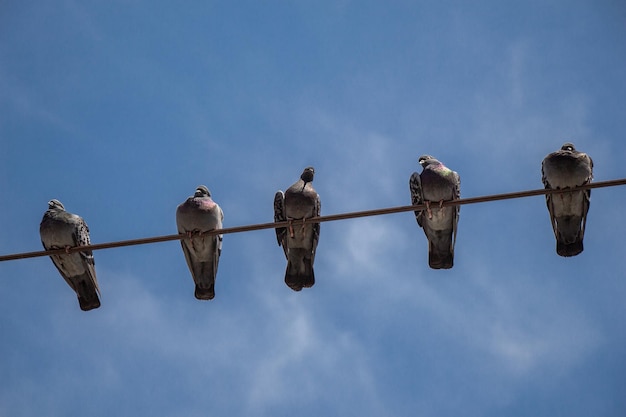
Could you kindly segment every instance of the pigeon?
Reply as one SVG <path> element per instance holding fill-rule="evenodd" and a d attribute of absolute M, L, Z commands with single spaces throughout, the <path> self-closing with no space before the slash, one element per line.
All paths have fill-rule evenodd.
<path fill-rule="evenodd" d="M 214 286 L 218 268 L 219 258 L 221 254 L 223 235 L 205 235 L 206 232 L 221 228 L 224 216 L 221 208 L 212 200 L 210 191 L 205 185 L 199 185 L 195 193 L 177 207 L 176 214 L 177 229 L 180 234 L 185 234 L 189 237 L 180 241 L 190 271 L 195 284 L 195 298 L 202 300 L 210 300 L 214 298 L 215 294 Z"/>
<path fill-rule="evenodd" d="M 288 188 L 284 193 L 280 189 L 274 196 L 274 218 L 275 222 L 289 221 L 289 227 L 276 227 L 277 244 L 282 247 L 287 260 L 287 265 L 285 275 L 285 282 L 292 290 L 297 291 L 312 287 L 315 282 L 313 265 L 320 232 L 320 224 L 315 222 L 306 222 L 306 219 L 320 216 L 321 208 L 320 198 L 312 185 L 314 174 L 314 167 L 306 167 L 299 180 Z"/>
<path fill-rule="evenodd" d="M 587 215 L 589 209 L 591 189 L 552 194 L 546 194 L 546 201 L 552 226 L 556 240 L 556 250 L 558 255 L 565 257 L 575 256 L 583 252 L 583 240 Z M 542 180 L 546 189 L 567 189 L 590 183 L 593 177 L 593 161 L 587 154 L 577 151 L 572 143 L 565 143 L 561 149 L 546 156 L 542 162 Z"/>
<path fill-rule="evenodd" d="M 417 205 L 426 204 L 426 210 L 416 210 L 415 214 L 418 225 L 423 228 L 428 241 L 429 260 L 429 266 L 434 269 L 448 269 L 453 267 L 454 250 L 459 216 L 460 205 L 441 207 L 444 201 L 456 200 L 460 198 L 460 178 L 458 174 L 430 155 L 423 155 L 417 160 L 423 168 L 421 175 L 415 172 L 411 175 L 409 182 L 412 204 Z M 431 207 L 432 202 L 436 203 L 439 207 Z"/>
<path fill-rule="evenodd" d="M 94 258 L 91 250 L 69 253 L 68 249 L 72 247 L 90 245 L 89 229 L 86 223 L 80 216 L 67 212 L 59 200 L 53 199 L 48 202 L 48 209 L 44 214 L 40 226 L 40 235 L 43 246 L 46 250 L 65 249 L 68 253 L 51 255 L 50 258 L 64 279 L 77 295 L 81 310 L 86 311 L 98 308 L 101 304 L 99 297 L 100 293 L 96 276 Z"/>

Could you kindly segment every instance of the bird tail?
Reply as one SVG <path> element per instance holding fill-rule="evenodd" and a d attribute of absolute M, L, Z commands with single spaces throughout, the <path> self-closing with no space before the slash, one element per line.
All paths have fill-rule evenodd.
<path fill-rule="evenodd" d="M 212 300 L 215 296 L 215 283 L 218 267 L 219 257 L 215 257 L 215 259 L 203 262 L 198 261 L 192 265 L 192 275 L 195 285 L 195 290 L 194 295 L 197 300 Z"/>
<path fill-rule="evenodd" d="M 556 219 L 557 227 L 557 245 L 556 250 L 558 255 L 566 257 L 576 256 L 583 251 L 583 236 L 584 238 L 583 219 L 579 216 L 563 216 Z"/>
<path fill-rule="evenodd" d="M 83 274 L 86 276 L 81 277 L 76 288 L 76 291 L 78 298 L 80 308 L 84 311 L 88 311 L 94 309 L 99 308 L 101 305 L 98 295 L 97 288 L 90 284 L 91 280 L 87 274 Z"/>
<path fill-rule="evenodd" d="M 429 266 L 433 269 L 449 269 L 453 267 L 453 253 L 449 251 L 444 253 L 445 252 L 440 252 L 431 251 L 429 254 Z"/>
<path fill-rule="evenodd" d="M 583 241 L 582 239 L 576 242 L 567 244 L 557 241 L 557 245 L 556 250 L 558 255 L 565 257 L 569 257 L 579 255 L 583 250 Z"/>
<path fill-rule="evenodd" d="M 207 289 L 207 287 L 196 284 L 195 289 L 194 295 L 196 299 L 201 300 L 211 300 L 215 297 L 214 284 L 211 284 Z"/>
<path fill-rule="evenodd" d="M 288 260 L 285 276 L 285 284 L 295 291 L 299 291 L 305 288 L 309 288 L 313 286 L 315 282 L 314 270 L 313 268 L 312 259 L 307 257 L 294 256 L 293 252 L 299 249 L 290 249 L 290 255 L 291 259 L 301 259 L 301 262 L 294 263 L 292 260 Z"/>
<path fill-rule="evenodd" d="M 430 268 L 435 269 L 449 269 L 453 267 L 454 249 L 454 245 L 452 239 L 452 231 L 442 231 L 442 234 L 437 239 L 429 240 L 429 253 L 428 260 Z"/>

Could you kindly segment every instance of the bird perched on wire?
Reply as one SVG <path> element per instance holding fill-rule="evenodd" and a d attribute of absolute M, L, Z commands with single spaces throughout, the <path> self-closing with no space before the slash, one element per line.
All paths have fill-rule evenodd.
<path fill-rule="evenodd" d="M 459 217 L 460 205 L 442 207 L 442 202 L 460 199 L 460 178 L 458 174 L 430 155 L 423 155 L 417 160 L 423 168 L 421 175 L 415 172 L 411 175 L 409 182 L 412 204 L 417 205 L 426 204 L 426 210 L 416 210 L 415 215 L 419 226 L 423 228 L 428 241 L 429 266 L 434 269 L 448 269 L 453 267 L 454 249 Z"/>
<path fill-rule="evenodd" d="M 320 223 L 307 222 L 307 219 L 320 216 L 321 208 L 320 197 L 312 185 L 315 171 L 313 167 L 306 167 L 299 180 L 288 188 L 284 193 L 279 190 L 274 196 L 274 218 L 275 222 L 289 221 L 289 226 L 276 228 L 276 233 L 279 246 L 282 246 L 287 260 L 287 265 L 285 275 L 285 283 L 292 289 L 296 291 L 313 286 L 315 282 L 314 270 L 313 265 L 320 232 Z"/>
<path fill-rule="evenodd" d="M 546 201 L 554 234 L 556 239 L 556 250 L 558 255 L 568 257 L 577 255 L 583 251 L 583 241 L 587 216 L 590 204 L 590 189 L 553 194 L 546 194 Z M 568 189 L 583 185 L 592 181 L 593 175 L 593 161 L 587 154 L 577 151 L 572 143 L 565 143 L 560 150 L 548 154 L 542 162 L 542 181 L 546 189 Z"/>
<path fill-rule="evenodd" d="M 77 295 L 81 310 L 88 311 L 100 307 L 99 290 L 95 269 L 94 257 L 91 250 L 86 250 L 69 253 L 69 248 L 90 245 L 89 229 L 85 221 L 80 216 L 67 212 L 59 200 L 53 199 L 48 202 L 48 209 L 44 214 L 40 226 L 40 235 L 43 246 L 46 250 L 65 249 L 67 253 L 50 255 L 52 261 L 69 286 L 74 290 Z"/>
<path fill-rule="evenodd" d="M 210 191 L 205 185 L 199 185 L 195 193 L 177 207 L 176 214 L 177 229 L 180 234 L 186 234 L 188 238 L 181 240 L 181 245 L 190 271 L 195 284 L 195 297 L 200 300 L 212 300 L 215 295 L 215 283 L 222 246 L 223 235 L 217 234 L 210 235 L 205 233 L 213 230 L 221 229 L 224 216 L 221 208 L 212 200 Z"/>

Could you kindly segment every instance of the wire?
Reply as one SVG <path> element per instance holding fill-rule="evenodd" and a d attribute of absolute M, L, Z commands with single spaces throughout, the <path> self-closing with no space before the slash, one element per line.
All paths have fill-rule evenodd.
<path fill-rule="evenodd" d="M 185 234 L 168 235 L 128 240 L 72 247 L 65 249 L 59 249 L 21 253 L 0 256 L 0 262 L 13 260 L 30 258 L 88 250 L 95 250 L 154 243 L 186 239 L 190 238 Z M 626 185 L 626 178 L 621 179 L 590 183 L 573 188 L 559 189 L 540 189 L 459 199 L 455 200 L 444 201 L 441 206 L 463 205 L 551 194 L 555 194 L 595 188 L 599 188 Z M 306 219 L 306 222 L 317 223 L 389 214 L 426 209 L 426 204 L 420 204 L 378 209 L 322 216 Z M 289 225 L 290 221 L 283 221 L 223 228 L 202 233 L 207 236 L 221 234 L 239 233 L 272 228 L 285 227 Z"/>

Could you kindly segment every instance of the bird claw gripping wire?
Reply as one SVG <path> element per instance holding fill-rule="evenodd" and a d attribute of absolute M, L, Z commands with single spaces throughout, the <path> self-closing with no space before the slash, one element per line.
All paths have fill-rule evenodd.
<path fill-rule="evenodd" d="M 293 226 L 293 219 L 289 219 L 288 222 L 288 226 L 291 239 L 295 237 Z"/>
<path fill-rule="evenodd" d="M 425 201 L 427 211 L 429 220 L 430 219 L 432 219 L 432 211 L 430 207 L 430 201 Z M 439 207 L 440 211 L 443 207 L 444 200 L 443 199 L 438 202 Z"/>

